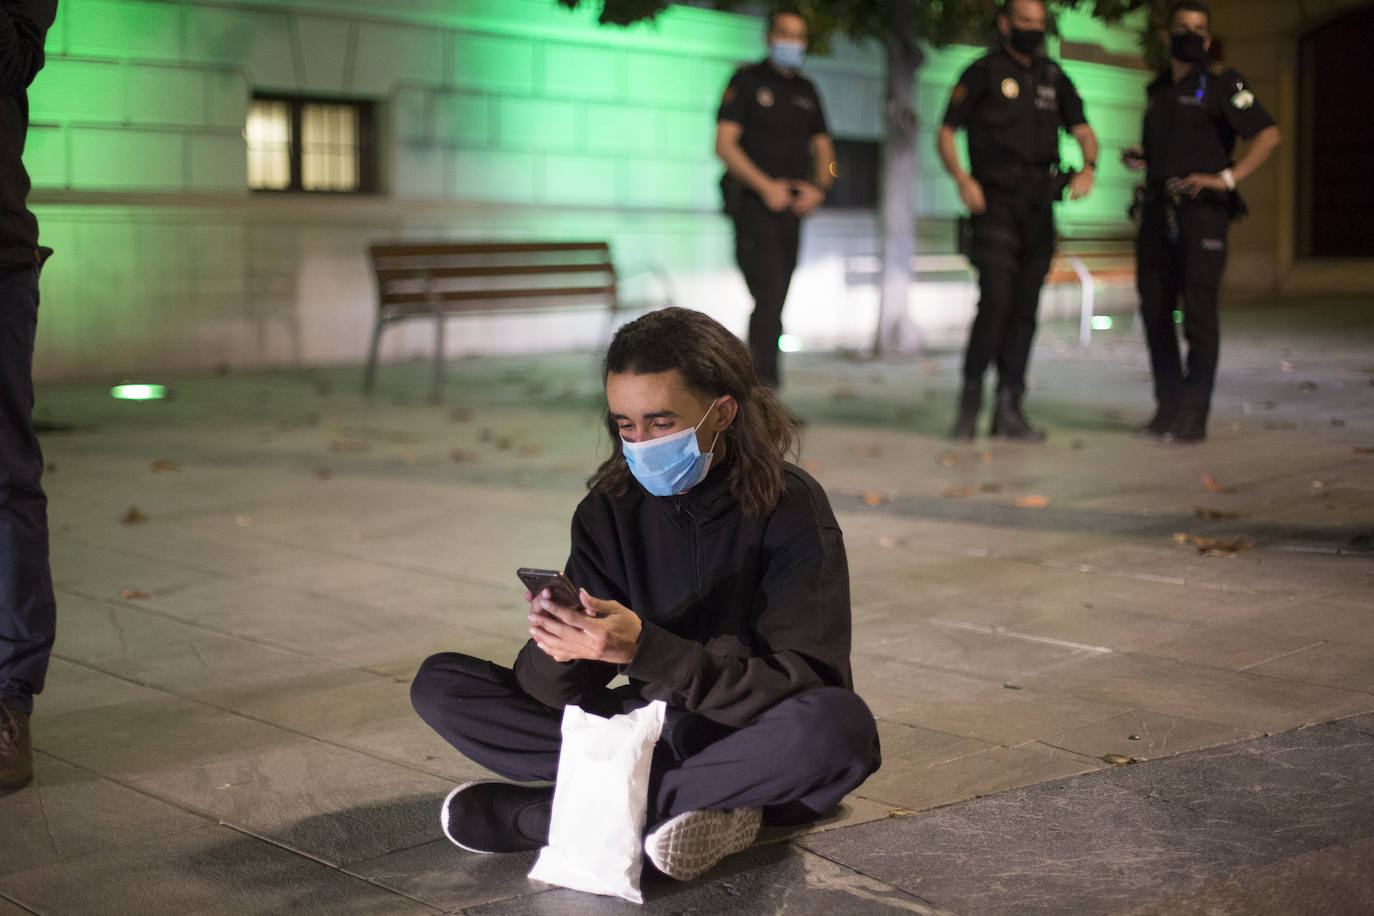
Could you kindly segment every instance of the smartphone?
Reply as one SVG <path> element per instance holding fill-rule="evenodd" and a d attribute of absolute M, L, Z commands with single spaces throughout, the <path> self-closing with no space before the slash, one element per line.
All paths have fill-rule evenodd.
<path fill-rule="evenodd" d="M 531 568 L 519 568 L 516 574 L 533 595 L 537 595 L 541 590 L 548 588 L 554 601 L 559 604 L 574 608 L 582 608 L 578 595 L 578 589 L 558 570 Z"/>

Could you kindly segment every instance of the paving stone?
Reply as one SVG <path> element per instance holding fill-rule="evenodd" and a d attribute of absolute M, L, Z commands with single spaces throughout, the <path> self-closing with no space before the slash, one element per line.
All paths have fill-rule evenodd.
<path fill-rule="evenodd" d="M 1107 776 L 1113 783 L 1192 810 L 1204 816 L 1225 819 L 1251 827 L 1277 839 L 1294 853 L 1313 850 L 1352 837 L 1374 836 L 1374 738 L 1349 729 L 1325 726 L 1301 730 L 1185 755 L 1169 761 L 1168 767 L 1144 766 L 1117 768 Z"/>
<path fill-rule="evenodd" d="M 1048 913 L 1100 913 L 1139 904 L 1142 900 L 1185 890 L 1199 882 L 1231 874 L 1258 855 L 1277 857 L 1277 844 L 1263 832 L 1146 797 L 1107 782 L 1098 774 L 1005 793 L 904 818 L 799 840 L 805 848 L 958 913 L 999 914 Z"/>
<path fill-rule="evenodd" d="M 1369 694 L 1187 664 L 1169 660 L 1113 654 L 1079 659 L 1053 670 L 1024 679 L 1022 687 L 1064 694 L 1084 700 L 1145 708 L 1172 715 L 1187 716 L 1203 713 L 1208 720 L 1241 729 L 1275 731 L 1363 711 L 1369 704 Z"/>
<path fill-rule="evenodd" d="M 349 866 L 345 871 L 447 912 L 457 911 L 480 904 L 536 893 L 547 886 L 526 878 L 538 854 L 533 852 L 501 855 L 478 855 L 461 849 L 444 838 Z M 434 809 L 434 821 L 437 828 L 438 806 L 437 800 Z"/>
<path fill-rule="evenodd" d="M 474 916 L 517 916 L 521 914 L 594 914 L 611 913 L 674 914 L 716 914 L 724 912 L 772 912 L 872 914 L 902 911 L 929 916 L 943 916 L 943 911 L 922 899 L 803 850 L 780 845 L 757 846 L 724 860 L 710 878 L 681 884 L 659 876 L 646 876 L 641 883 L 644 905 L 636 905 L 614 898 L 600 897 L 559 888 L 469 909 Z"/>
<path fill-rule="evenodd" d="M 0 877 L 0 893 L 35 912 L 78 913 L 94 916 L 134 913 L 435 913 L 435 909 L 223 826 L 209 826 L 141 843 L 122 846 L 71 861 Z"/>
<path fill-rule="evenodd" d="M 69 765 L 38 751 L 34 757 L 35 781 L 25 790 L 0 797 L 0 822 L 6 826 L 0 833 L 0 875 L 26 871 L 117 847 L 198 828 L 210 823 L 207 819 Z"/>
<path fill-rule="evenodd" d="M 1321 643 L 1310 636 L 1275 632 L 1262 628 L 1247 619 L 1213 626 L 1197 626 L 1188 634 L 1139 649 L 1140 654 L 1211 667 L 1259 672 L 1266 664 L 1312 648 Z"/>
<path fill-rule="evenodd" d="M 1047 694 L 994 684 L 979 692 L 960 697 L 933 701 L 910 707 L 905 714 L 907 720 L 924 728 L 948 734 L 964 736 L 995 745 L 1015 746 L 1065 732 L 1075 726 L 1089 727 L 1120 712 L 1121 706 L 1083 701 L 1057 694 Z M 1078 746 L 1070 750 L 1082 751 Z"/>
<path fill-rule="evenodd" d="M 1321 643 L 1255 665 L 1246 670 L 1260 675 L 1285 678 L 1303 682 L 1361 690 L 1374 696 L 1374 646 Z"/>
<path fill-rule="evenodd" d="M 1114 755 L 1144 760 L 1238 741 L 1246 738 L 1257 737 L 1259 733 L 1190 718 L 1164 714 L 1145 709 L 1133 709 L 1126 712 L 1057 734 L 1052 734 L 1040 739 L 1045 744 L 1097 758 Z"/>
<path fill-rule="evenodd" d="M 1374 912 L 1374 873 L 1368 865 L 1374 858 L 1374 838 L 1336 845 L 1257 868 L 1244 870 L 1222 881 L 1208 884 L 1198 889 L 1122 911 L 1118 916 L 1247 916 L 1258 913 L 1282 913 L 1294 916 L 1320 916 Z"/>
<path fill-rule="evenodd" d="M 1301 634 L 1315 639 L 1367 647 L 1374 646 L 1374 618 L 1367 595 L 1362 599 L 1321 596 L 1312 596 L 1277 607 L 1252 617 L 1252 622 L 1257 626 L 1280 632 Z"/>

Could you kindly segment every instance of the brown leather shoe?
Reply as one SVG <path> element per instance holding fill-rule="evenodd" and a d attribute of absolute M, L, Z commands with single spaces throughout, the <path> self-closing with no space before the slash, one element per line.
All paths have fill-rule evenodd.
<path fill-rule="evenodd" d="M 0 702 L 0 796 L 26 787 L 33 778 L 32 752 L 29 729 L 29 715 Z"/>

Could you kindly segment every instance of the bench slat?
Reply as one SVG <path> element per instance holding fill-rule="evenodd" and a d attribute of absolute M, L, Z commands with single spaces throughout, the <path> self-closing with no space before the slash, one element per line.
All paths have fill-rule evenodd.
<path fill-rule="evenodd" d="M 396 306 L 420 303 L 431 307 L 436 301 L 442 304 L 524 299 L 538 299 L 580 297 L 607 297 L 615 292 L 615 286 L 593 286 L 589 287 L 561 287 L 477 290 L 441 290 L 430 292 L 414 292 L 386 294 L 382 298 L 382 306 L 389 311 L 394 311 Z M 427 307 L 406 313 L 425 314 L 432 313 L 433 309 Z M 470 311 L 474 309 L 458 307 L 454 311 Z"/>
<path fill-rule="evenodd" d="M 610 264 L 588 263 L 584 264 L 538 264 L 426 267 L 398 267 L 378 268 L 375 273 L 380 283 L 387 284 L 399 281 L 412 281 L 434 278 L 446 279 L 470 277 L 490 277 L 543 274 L 610 273 Z"/>
<path fill-rule="evenodd" d="M 492 254 L 585 251 L 609 252 L 609 244 L 604 242 L 513 243 L 462 243 L 384 244 L 370 246 L 370 252 L 373 259 L 404 258 Z"/>

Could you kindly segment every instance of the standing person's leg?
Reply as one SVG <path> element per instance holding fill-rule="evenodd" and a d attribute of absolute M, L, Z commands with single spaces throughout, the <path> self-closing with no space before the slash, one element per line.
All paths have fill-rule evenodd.
<path fill-rule="evenodd" d="M 993 434 L 1020 440 L 1042 442 L 1046 434 L 1029 426 L 1021 409 L 1031 348 L 1037 326 L 1038 305 L 1042 286 L 1053 256 L 1054 246 L 1054 224 L 1050 200 L 1040 198 L 1024 198 L 1019 202 L 1018 223 L 1021 255 L 1015 278 L 1012 304 L 1007 320 L 1007 326 L 997 355 L 998 377 L 997 407 L 994 415 Z"/>
<path fill-rule="evenodd" d="M 745 194 L 735 219 L 736 258 L 755 304 L 749 323 L 748 342 L 760 382 L 775 388 L 779 385 L 778 341 L 782 328 L 782 312 L 796 256 L 798 232 L 796 218 L 772 213 L 755 194 Z M 789 251 L 789 220 L 791 227 Z"/>
<path fill-rule="evenodd" d="M 1156 409 L 1154 417 L 1139 430 L 1161 437 L 1171 428 L 1178 411 L 1183 388 L 1182 365 L 1173 313 L 1178 296 L 1179 272 L 1174 243 L 1170 241 L 1164 206 L 1158 204 L 1146 204 L 1137 238 L 1136 277 L 1142 320 L 1151 363 Z"/>
<path fill-rule="evenodd" d="M 51 582 L 45 495 L 41 487 L 42 456 L 32 423 L 33 403 L 32 364 L 39 302 L 36 266 L 22 266 L 0 274 L 0 793 L 21 789 L 33 776 L 28 720 L 33 708 L 33 696 L 42 690 L 55 635 L 55 604 Z"/>
<path fill-rule="evenodd" d="M 987 211 L 973 218 L 973 263 L 979 274 L 979 302 L 966 347 L 963 366 L 963 383 L 958 414 L 952 436 L 957 440 L 970 442 L 975 436 L 977 415 L 981 406 L 982 380 L 987 368 L 1000 349 L 1014 299 L 1016 274 L 1020 253 L 1020 238 L 1012 205 L 1004 195 L 988 190 Z"/>
<path fill-rule="evenodd" d="M 1188 345 L 1187 364 L 1179 410 L 1168 434 L 1174 441 L 1200 441 L 1205 438 L 1207 420 L 1219 357 L 1219 331 L 1218 292 L 1226 261 L 1228 218 L 1223 207 L 1208 203 L 1198 202 L 1181 209 L 1179 248 L 1182 261 L 1183 329 Z"/>

